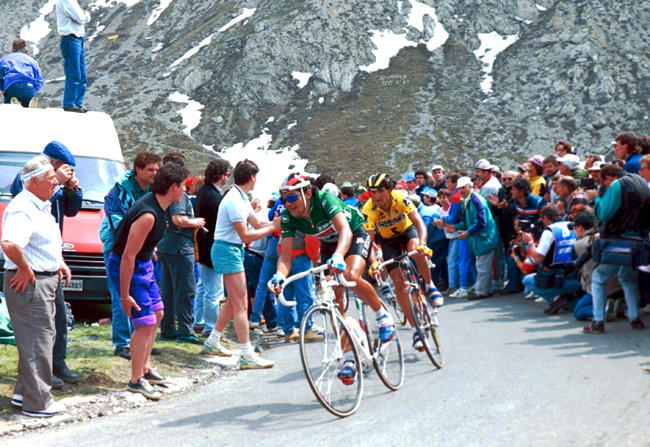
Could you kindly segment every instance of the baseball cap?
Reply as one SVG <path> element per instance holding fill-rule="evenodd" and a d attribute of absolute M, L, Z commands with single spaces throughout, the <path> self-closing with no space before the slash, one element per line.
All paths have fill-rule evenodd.
<path fill-rule="evenodd" d="M 588 169 L 589 171 L 594 170 L 601 170 L 601 168 L 607 164 L 607 162 L 601 161 L 597 161 L 593 163 L 592 167 Z"/>
<path fill-rule="evenodd" d="M 366 192 L 368 190 L 363 186 L 358 186 L 355 190 L 355 195 L 360 194 L 362 194 Z"/>
<path fill-rule="evenodd" d="M 333 196 L 338 197 L 339 193 L 337 186 L 332 183 L 327 183 L 323 186 L 322 190 L 328 192 L 333 195 Z"/>
<path fill-rule="evenodd" d="M 434 165 L 431 170 L 431 172 L 436 171 L 434 170 L 439 170 L 443 171 L 444 174 L 444 168 L 440 165 Z"/>
<path fill-rule="evenodd" d="M 492 166 L 491 167 L 491 172 L 494 173 L 500 172 L 499 167 L 495 165 L 494 165 Z"/>
<path fill-rule="evenodd" d="M 437 191 L 429 187 L 424 187 L 421 194 L 426 195 L 432 198 L 437 198 L 438 193 L 437 192 Z"/>
<path fill-rule="evenodd" d="M 342 187 L 350 187 L 353 185 L 349 182 L 343 182 Z"/>
<path fill-rule="evenodd" d="M 538 166 L 543 167 L 544 167 L 544 159 L 543 157 L 539 155 L 536 155 L 531 158 L 528 161 Z"/>
<path fill-rule="evenodd" d="M 572 154 L 568 154 L 563 157 L 557 158 L 557 161 L 563 163 L 568 169 L 573 170 L 577 169 L 579 165 L 579 157 L 576 155 Z"/>
<path fill-rule="evenodd" d="M 459 188 L 463 187 L 467 185 L 473 186 L 473 182 L 471 178 L 467 177 L 460 177 L 457 183 L 457 188 Z M 478 168 L 476 169 L 480 169 L 482 168 Z"/>
<path fill-rule="evenodd" d="M 56 141 L 52 141 L 47 144 L 43 152 L 43 154 L 47 156 L 52 159 L 59 160 L 71 166 L 76 166 L 75 160 L 69 149 L 61 143 Z"/>
<path fill-rule="evenodd" d="M 190 177 L 186 179 L 185 184 L 186 188 L 190 188 L 192 185 L 195 179 L 195 177 Z"/>
<path fill-rule="evenodd" d="M 475 169 L 484 170 L 491 170 L 492 167 L 490 163 L 486 160 L 484 159 L 482 159 L 478 161 L 475 166 Z"/>
<path fill-rule="evenodd" d="M 416 180 L 415 173 L 411 172 L 413 173 L 409 173 L 406 178 L 406 182 L 410 181 L 414 181 Z"/>

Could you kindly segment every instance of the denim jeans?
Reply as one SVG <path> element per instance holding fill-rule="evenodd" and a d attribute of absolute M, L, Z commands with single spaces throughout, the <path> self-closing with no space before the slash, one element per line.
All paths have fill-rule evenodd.
<path fill-rule="evenodd" d="M 244 259 L 244 265 L 249 286 L 248 290 L 254 291 L 255 295 L 253 310 L 251 313 L 251 321 L 261 322 L 261 317 L 258 321 L 252 318 L 252 314 L 259 306 L 258 301 L 262 302 L 262 306 L 261 313 L 265 319 L 267 329 L 274 329 L 277 325 L 277 311 L 274 298 L 270 291 L 266 287 L 266 281 L 262 285 L 261 277 L 261 273 L 267 258 L 263 258 L 247 250 Z M 265 286 L 266 293 L 258 300 L 258 293 L 261 285 Z"/>
<path fill-rule="evenodd" d="M 475 284 L 477 275 L 476 264 L 476 259 L 475 255 L 471 253 L 469 239 L 459 240 L 459 262 L 458 264 L 459 268 L 460 286 L 467 289 Z"/>
<path fill-rule="evenodd" d="M 313 276 L 309 275 L 287 285 L 284 290 L 284 296 L 287 301 L 296 301 L 296 306 L 286 307 L 279 303 L 279 321 L 285 334 L 291 334 L 295 328 L 299 328 L 303 316 L 313 305 L 313 293 L 314 283 Z M 292 259 L 292 262 L 290 275 L 292 275 L 303 272 L 312 268 L 312 261 L 306 254 L 302 254 Z M 309 321 L 306 326 L 306 331 L 311 328 L 313 322 Z"/>
<path fill-rule="evenodd" d="M 435 267 L 431 269 L 431 277 L 434 284 L 439 288 L 448 284 L 448 277 L 447 272 L 448 268 L 446 262 L 449 245 L 449 239 L 443 239 L 435 242 L 429 247 L 433 253 L 431 260 Z"/>
<path fill-rule="evenodd" d="M 60 40 L 60 47 L 64 62 L 65 83 L 63 103 L 64 108 L 76 106 L 81 108 L 85 96 L 87 80 L 86 75 L 85 54 L 83 46 L 83 38 L 76 37 L 75 35 L 68 35 Z"/>
<path fill-rule="evenodd" d="M 161 324 L 161 334 L 170 336 L 174 334 L 188 336 L 193 334 L 192 324 L 193 320 L 192 301 L 196 294 L 196 282 L 194 274 L 194 254 L 181 255 L 160 253 L 158 255 L 161 262 L 162 279 L 160 293 L 165 310 Z"/>
<path fill-rule="evenodd" d="M 582 321 L 587 320 L 593 318 L 593 300 L 591 294 L 585 294 L 578 302 L 575 306 L 573 312 L 574 316 L 577 320 Z"/>
<path fill-rule="evenodd" d="M 113 283 L 107 278 L 109 293 L 110 291 L 112 306 L 112 341 L 115 346 L 115 349 L 121 349 L 127 347 L 129 347 L 132 330 L 131 321 L 122 309 L 121 302 L 118 294 L 114 287 Z M 108 263 L 109 252 L 104 253 L 105 266 Z"/>
<path fill-rule="evenodd" d="M 599 264 L 593 271 L 592 282 L 593 307 L 594 321 L 604 321 L 605 309 L 607 298 L 606 291 L 608 282 L 614 275 L 618 274 L 618 281 L 624 290 L 624 294 L 628 309 L 628 317 L 631 321 L 639 316 L 639 311 L 638 307 L 640 296 L 637 280 L 637 275 L 638 271 L 629 266 Z"/>
<path fill-rule="evenodd" d="M 11 98 L 14 97 L 20 102 L 23 107 L 28 107 L 30 101 L 35 95 L 34 86 L 26 82 L 17 82 L 10 85 L 7 89 L 4 94 L 4 103 L 8 105 L 11 101 Z"/>
<path fill-rule="evenodd" d="M 263 263 L 259 275 L 255 296 L 253 311 L 250 318 L 252 322 L 261 322 L 262 313 L 265 308 L 271 311 L 266 302 L 273 299 L 268 289 L 268 283 L 276 272 L 277 270 L 278 253 L 277 249 L 278 243 L 278 239 L 272 238 L 269 242 L 266 249 Z M 274 326 L 277 325 L 277 312 L 276 317 L 273 321 Z"/>
<path fill-rule="evenodd" d="M 549 304 L 552 303 L 557 296 L 567 293 L 574 293 L 581 289 L 581 284 L 577 279 L 565 278 L 563 287 L 559 288 L 541 289 L 535 286 L 534 281 L 535 273 L 524 276 L 523 283 L 527 291 L 532 291 L 540 297 L 546 300 Z"/>
<path fill-rule="evenodd" d="M 492 274 L 492 263 L 494 259 L 494 250 L 476 257 L 477 280 L 476 281 L 476 291 L 477 295 L 487 295 L 491 291 L 493 275 Z"/>
<path fill-rule="evenodd" d="M 195 262 L 195 270 L 197 273 L 196 278 L 197 276 L 196 293 L 193 303 L 193 327 L 198 328 L 205 326 L 204 317 L 204 302 L 205 290 L 203 282 L 201 279 L 200 274 L 198 274 L 198 263 Z"/>
<path fill-rule="evenodd" d="M 514 291 L 519 292 L 523 289 L 522 280 L 522 273 L 514 260 L 511 256 L 507 255 L 505 258 L 506 263 L 507 275 L 507 281 L 506 289 Z"/>
<path fill-rule="evenodd" d="M 457 289 L 460 285 L 459 280 L 459 246 L 460 240 L 456 238 L 452 239 L 449 239 L 448 256 L 447 261 L 448 273 L 449 287 Z"/>
<path fill-rule="evenodd" d="M 200 297 L 198 293 L 195 298 L 194 309 L 194 326 L 205 326 L 202 333 L 209 335 L 212 331 L 216 323 L 219 309 L 219 302 L 224 296 L 223 275 L 217 273 L 211 268 L 198 262 L 198 269 L 200 278 L 203 285 L 203 293 Z"/>

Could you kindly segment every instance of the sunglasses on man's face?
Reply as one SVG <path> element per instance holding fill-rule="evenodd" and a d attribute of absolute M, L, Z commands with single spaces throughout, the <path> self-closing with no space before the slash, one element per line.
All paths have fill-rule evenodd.
<path fill-rule="evenodd" d="M 295 194 L 284 195 L 280 197 L 281 202 L 284 204 L 289 203 L 293 203 L 297 202 L 300 196 L 298 193 L 293 193 Z"/>

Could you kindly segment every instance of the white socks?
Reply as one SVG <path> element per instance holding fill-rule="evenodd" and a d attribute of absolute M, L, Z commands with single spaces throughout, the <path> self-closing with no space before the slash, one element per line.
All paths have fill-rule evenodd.
<path fill-rule="evenodd" d="M 255 353 L 254 349 L 251 343 L 249 342 L 244 344 L 240 344 L 241 354 L 242 358 L 243 357 L 249 358 L 254 357 Z"/>
<path fill-rule="evenodd" d="M 382 317 L 387 314 L 387 313 L 383 306 L 377 311 L 376 312 L 376 319 L 378 320 Z"/>
<path fill-rule="evenodd" d="M 207 341 L 208 343 L 209 344 L 216 347 L 220 344 L 222 333 L 213 329 Z"/>

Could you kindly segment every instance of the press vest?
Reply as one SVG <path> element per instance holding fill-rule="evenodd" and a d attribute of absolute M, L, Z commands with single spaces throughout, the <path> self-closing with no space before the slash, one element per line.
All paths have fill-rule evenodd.
<path fill-rule="evenodd" d="M 572 262 L 571 252 L 574 244 L 577 238 L 575 232 L 568 228 L 569 222 L 561 221 L 563 222 L 557 222 L 547 227 L 548 230 L 552 231 L 554 238 L 554 242 L 552 248 L 544 260 L 544 265 L 550 269 L 557 268 L 561 268 L 565 265 Z"/>

